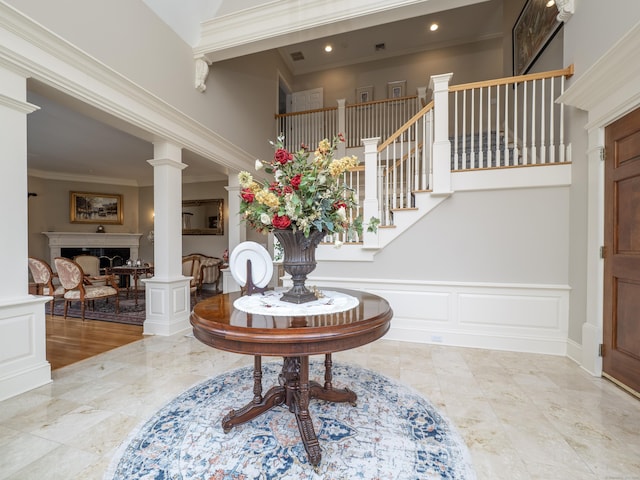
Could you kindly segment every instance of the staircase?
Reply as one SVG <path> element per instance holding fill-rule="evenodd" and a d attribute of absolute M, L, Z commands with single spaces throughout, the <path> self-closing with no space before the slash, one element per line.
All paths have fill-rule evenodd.
<path fill-rule="evenodd" d="M 459 85 L 450 86 L 451 74 L 433 76 L 429 84 L 434 98 L 427 104 L 426 89 L 421 89 L 417 96 L 347 106 L 342 99 L 335 108 L 277 116 L 277 130 L 291 133 L 292 145 L 300 143 L 297 126 L 306 136 L 304 143 L 332 137 L 337 131 L 325 131 L 328 126 L 344 131 L 348 142 L 343 154 L 351 154 L 357 148 L 354 139 L 360 139 L 364 147 L 364 165 L 346 174 L 345 179 L 361 198 L 361 206 L 349 213 L 354 217 L 361 215 L 366 223 L 372 216 L 381 220 L 377 233 L 364 233 L 362 238 L 337 238 L 345 244 L 340 250 L 321 245 L 318 251 L 318 260 L 372 260 L 373 256 L 457 191 L 554 184 L 570 181 L 570 145 L 565 142 L 564 106 L 554 102 L 564 91 L 564 81 L 573 74 L 573 65 L 561 70 Z M 399 126 L 398 112 L 402 112 L 407 121 L 390 133 L 390 126 Z"/>

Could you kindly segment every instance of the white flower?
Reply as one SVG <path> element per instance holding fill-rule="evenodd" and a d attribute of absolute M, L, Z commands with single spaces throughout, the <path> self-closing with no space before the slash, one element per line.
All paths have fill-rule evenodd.
<path fill-rule="evenodd" d="M 337 216 L 343 221 L 345 221 L 347 217 L 346 213 L 346 209 L 344 207 L 340 207 L 336 212 Z"/>
<path fill-rule="evenodd" d="M 334 242 L 334 248 L 338 249 L 339 248 L 343 245 L 343 242 L 337 239 Z"/>
<path fill-rule="evenodd" d="M 265 225 L 270 225 L 271 223 L 271 217 L 266 213 L 262 213 L 260 217 L 260 221 Z"/>
<path fill-rule="evenodd" d="M 255 170 L 258 171 L 262 169 L 263 168 L 263 164 L 261 160 L 257 159 L 256 158 L 255 165 Z"/>

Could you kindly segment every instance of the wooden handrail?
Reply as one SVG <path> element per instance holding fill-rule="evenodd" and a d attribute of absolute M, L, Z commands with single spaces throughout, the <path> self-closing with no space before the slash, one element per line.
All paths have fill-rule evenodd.
<path fill-rule="evenodd" d="M 346 105 L 346 108 L 353 108 L 365 106 L 369 106 L 377 104 L 388 103 L 396 101 L 403 101 L 407 100 L 416 99 L 418 95 L 412 95 L 414 96 L 409 96 L 386 99 L 376 100 L 366 102 L 351 104 Z"/>
<path fill-rule="evenodd" d="M 337 110 L 339 108 L 337 107 L 326 107 L 324 108 L 316 109 L 297 112 L 291 112 L 283 114 L 274 114 L 276 119 L 280 118 L 289 117 L 300 115 L 305 115 L 313 113 L 318 113 Z"/>
<path fill-rule="evenodd" d="M 572 64 L 564 69 L 524 75 L 508 77 L 486 81 L 475 82 L 464 84 L 449 86 L 449 92 L 453 92 L 495 86 L 504 85 L 513 83 L 557 77 L 562 76 L 569 78 L 574 74 L 574 65 Z"/>
<path fill-rule="evenodd" d="M 382 151 L 390 144 L 401 135 L 413 124 L 422 116 L 426 114 L 429 110 L 433 109 L 434 102 L 432 101 L 430 102 L 418 112 L 401 127 L 397 131 L 378 147 L 377 151 L 380 152 Z"/>

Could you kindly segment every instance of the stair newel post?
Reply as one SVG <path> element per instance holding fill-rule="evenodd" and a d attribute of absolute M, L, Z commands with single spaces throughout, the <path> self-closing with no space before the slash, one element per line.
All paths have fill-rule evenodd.
<path fill-rule="evenodd" d="M 363 248 L 378 248 L 379 245 L 378 232 L 367 232 L 368 222 L 371 217 L 381 218 L 381 212 L 379 208 L 378 175 L 378 157 L 377 146 L 380 141 L 380 137 L 361 139 L 365 148 L 365 197 L 363 207 L 363 219 L 365 224 L 363 234 Z"/>
<path fill-rule="evenodd" d="M 449 138 L 449 82 L 454 73 L 447 74 L 437 75 L 431 76 L 430 83 L 430 87 L 433 91 L 434 109 L 434 135 L 432 169 L 433 182 L 432 189 L 433 193 L 447 194 L 451 192 L 451 144 Z"/>
<path fill-rule="evenodd" d="M 337 102 L 338 106 L 337 117 L 337 133 L 341 133 L 345 135 L 347 130 L 346 127 L 346 99 L 338 99 Z M 346 142 L 339 142 L 337 146 L 337 150 L 336 154 L 337 158 L 341 158 L 346 156 Z"/>

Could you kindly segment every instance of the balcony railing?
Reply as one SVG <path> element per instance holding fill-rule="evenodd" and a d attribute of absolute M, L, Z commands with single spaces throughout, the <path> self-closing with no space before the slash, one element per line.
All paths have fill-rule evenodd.
<path fill-rule="evenodd" d="M 420 108 L 426 102 L 424 97 L 407 97 L 346 106 L 342 99 L 337 107 L 276 116 L 279 133 L 287 132 L 287 148 L 295 150 L 300 144 L 313 145 L 323 138 L 330 138 L 338 132 L 344 132 L 348 143 L 346 148 L 365 145 L 365 169 L 359 168 L 347 174 L 344 179 L 357 193 L 364 206 L 349 213 L 354 217 L 361 214 L 365 221 L 372 216 L 379 218 L 381 227 L 393 226 L 393 211 L 415 208 L 415 193 L 423 191 L 444 194 L 451 193 L 451 173 L 485 169 L 522 167 L 570 163 L 570 148 L 566 141 L 563 105 L 555 101 L 564 92 L 565 80 L 573 74 L 573 65 L 565 69 L 535 74 L 450 86 L 451 74 L 432 76 L 433 101 Z M 377 243 L 377 236 L 364 234 L 364 245 L 374 247 Z M 359 238 L 340 238 L 344 242 L 363 241 Z"/>

